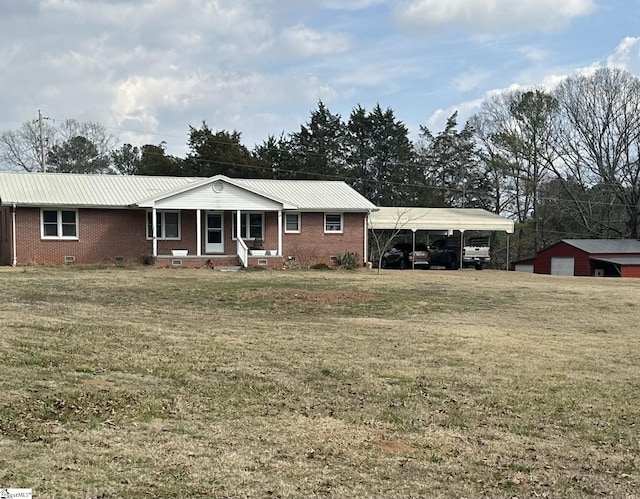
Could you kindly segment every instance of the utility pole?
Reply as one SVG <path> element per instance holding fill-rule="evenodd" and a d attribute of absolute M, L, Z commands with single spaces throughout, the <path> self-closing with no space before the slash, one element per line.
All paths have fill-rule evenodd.
<path fill-rule="evenodd" d="M 49 119 L 42 116 L 41 110 L 38 110 L 38 118 L 39 128 L 41 156 L 41 168 L 42 172 L 46 172 L 46 163 L 45 144 L 43 128 L 43 119 Z"/>

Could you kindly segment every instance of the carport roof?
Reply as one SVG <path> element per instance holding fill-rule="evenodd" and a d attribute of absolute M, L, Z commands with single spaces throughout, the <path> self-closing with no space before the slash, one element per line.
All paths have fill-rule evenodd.
<path fill-rule="evenodd" d="M 380 207 L 379 211 L 371 213 L 369 219 L 369 228 L 377 230 L 385 229 L 390 230 L 400 229 L 415 230 L 451 230 L 464 231 L 473 230 L 514 232 L 514 221 L 482 209 L 472 208 L 427 208 L 405 207 Z"/>

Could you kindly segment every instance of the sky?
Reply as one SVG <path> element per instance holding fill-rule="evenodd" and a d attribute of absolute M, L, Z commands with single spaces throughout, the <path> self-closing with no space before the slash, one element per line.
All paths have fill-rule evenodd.
<path fill-rule="evenodd" d="M 137 145 L 166 143 L 167 153 L 185 156 L 190 125 L 199 128 L 204 120 L 212 130 L 241 131 L 243 143 L 250 149 L 268 138 L 298 131 L 320 101 L 346 121 L 355 106 L 391 108 L 415 141 L 421 124 L 436 133 L 442 130 L 447 118 L 457 110 L 460 124 L 480 109 L 481 102 L 492 94 L 514 88 L 551 87 L 564 77 L 603 66 L 618 67 L 640 76 L 640 0 L 0 0 L 0 132 L 18 129 L 24 122 L 38 119 L 38 112 L 53 122 L 69 119 L 102 123 L 120 142 Z"/>

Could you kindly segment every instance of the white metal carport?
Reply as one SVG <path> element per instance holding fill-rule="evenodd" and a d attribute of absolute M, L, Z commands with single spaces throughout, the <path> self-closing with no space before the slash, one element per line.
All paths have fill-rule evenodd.
<path fill-rule="evenodd" d="M 413 234 L 413 243 L 415 249 L 415 235 L 417 230 L 432 231 L 445 231 L 450 235 L 455 231 L 459 231 L 463 236 L 465 231 L 503 231 L 507 233 L 507 268 L 509 267 L 508 256 L 508 249 L 509 245 L 508 234 L 514 233 L 514 221 L 482 209 L 474 208 L 434 208 L 412 207 L 380 207 L 378 211 L 369 214 L 369 230 L 411 230 Z M 461 253 L 464 238 L 461 236 Z M 460 263 L 462 267 L 462 257 Z"/>

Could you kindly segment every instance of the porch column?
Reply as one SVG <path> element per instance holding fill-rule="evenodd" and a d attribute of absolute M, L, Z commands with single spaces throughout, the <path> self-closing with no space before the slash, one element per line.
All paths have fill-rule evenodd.
<path fill-rule="evenodd" d="M 202 243 L 201 219 L 201 210 L 197 208 L 196 213 L 196 232 L 197 230 L 196 238 L 196 242 L 197 246 L 196 255 L 201 257 L 202 253 L 201 251 Z"/>
<path fill-rule="evenodd" d="M 157 211 L 155 207 L 155 205 L 152 209 L 152 226 L 153 244 L 152 255 L 153 257 L 157 257 L 158 253 L 158 249 L 157 228 Z"/>
<path fill-rule="evenodd" d="M 12 267 L 16 267 L 17 263 L 17 246 L 16 225 L 16 208 L 17 210 L 16 204 L 13 204 L 12 209 Z"/>
<path fill-rule="evenodd" d="M 236 238 L 238 239 L 242 239 L 241 228 L 241 211 L 237 209 L 236 214 Z"/>
<path fill-rule="evenodd" d="M 278 243 L 277 254 L 281 256 L 282 256 L 283 250 L 283 211 L 279 209 L 278 214 Z"/>

